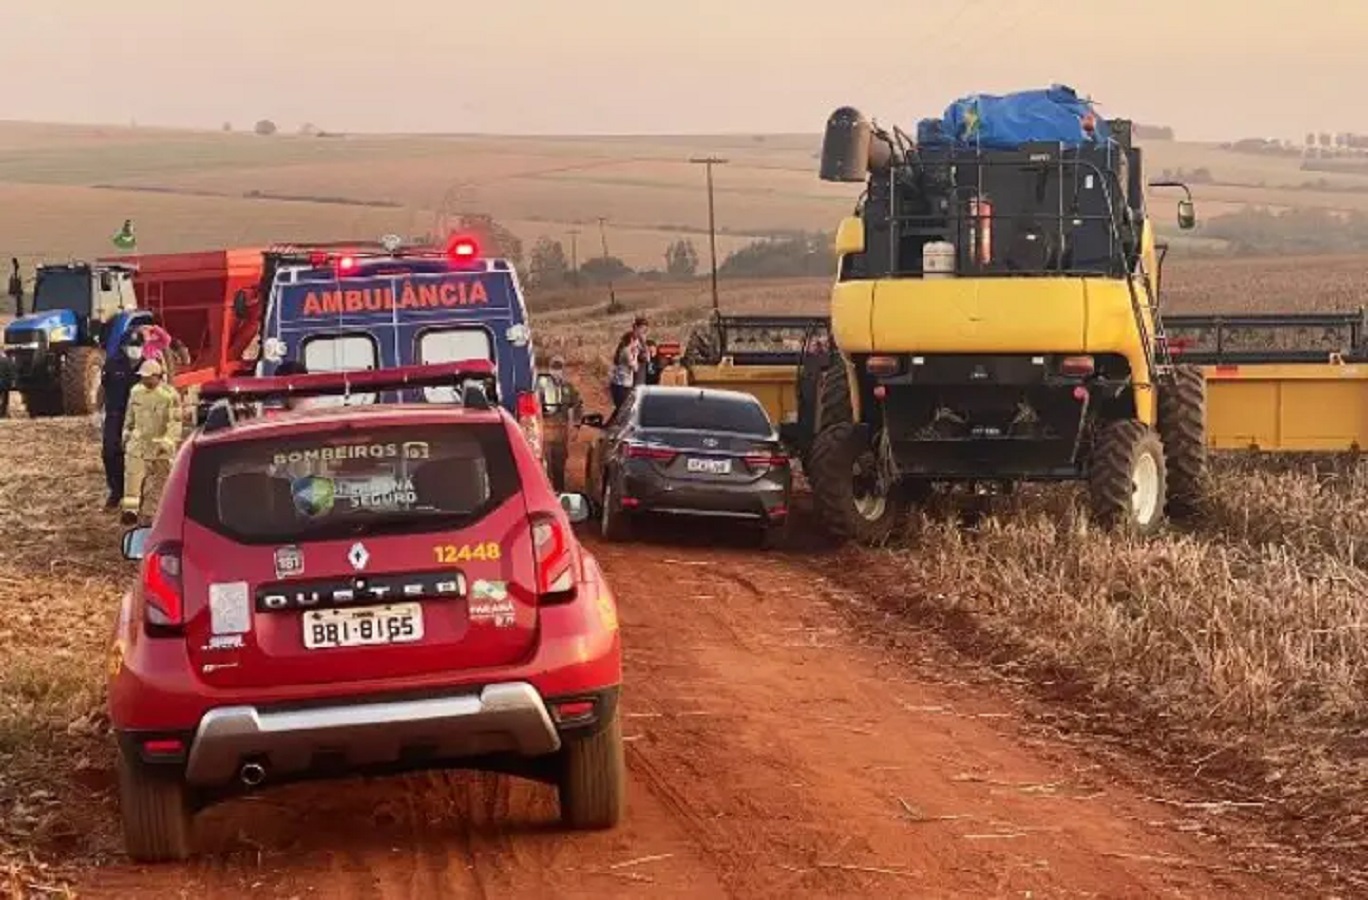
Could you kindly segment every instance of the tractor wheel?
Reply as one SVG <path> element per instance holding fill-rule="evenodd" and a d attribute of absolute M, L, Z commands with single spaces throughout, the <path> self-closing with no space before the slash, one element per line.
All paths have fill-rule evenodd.
<path fill-rule="evenodd" d="M 76 347 L 69 350 L 62 361 L 60 377 L 61 408 L 66 416 L 89 416 L 99 408 L 101 371 L 104 361 L 104 353 L 95 347 Z"/>
<path fill-rule="evenodd" d="M 1144 535 L 1152 533 L 1162 525 L 1166 482 L 1164 447 L 1157 434 L 1150 428 L 1135 420 L 1119 420 L 1101 425 L 1094 442 L 1088 473 L 1088 485 L 1092 515 L 1101 525 Z"/>
<path fill-rule="evenodd" d="M 876 476 L 877 463 L 873 449 L 861 438 L 860 431 L 849 421 L 824 428 L 814 440 L 810 455 L 811 468 L 808 474 L 816 514 L 821 527 L 833 538 L 843 541 L 853 539 L 866 545 L 880 545 L 888 539 L 903 519 L 906 502 L 905 494 L 895 484 L 881 493 Z"/>
<path fill-rule="evenodd" d="M 29 418 L 38 418 L 59 416 L 62 412 L 62 396 L 60 391 L 52 389 L 21 391 L 21 396 Z"/>
<path fill-rule="evenodd" d="M 1200 368 L 1193 366 L 1181 366 L 1176 369 L 1174 383 L 1160 387 L 1158 399 L 1158 425 L 1164 448 L 1167 479 L 1167 515 L 1176 520 L 1191 519 L 1201 514 L 1204 504 L 1207 452 L 1205 427 L 1206 395 L 1205 379 Z"/>

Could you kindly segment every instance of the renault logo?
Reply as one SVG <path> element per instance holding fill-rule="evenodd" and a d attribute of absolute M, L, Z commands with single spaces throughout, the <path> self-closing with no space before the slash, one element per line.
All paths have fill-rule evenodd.
<path fill-rule="evenodd" d="M 354 543 L 348 553 L 348 560 L 355 570 L 360 571 L 366 567 L 369 559 L 369 553 L 361 542 Z"/>

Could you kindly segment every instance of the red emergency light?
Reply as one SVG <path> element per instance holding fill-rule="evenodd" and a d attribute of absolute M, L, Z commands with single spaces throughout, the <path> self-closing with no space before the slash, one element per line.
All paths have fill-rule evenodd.
<path fill-rule="evenodd" d="M 446 247 L 447 256 L 458 261 L 472 261 L 479 257 L 479 243 L 470 235 L 454 235 L 448 241 Z"/>
<path fill-rule="evenodd" d="M 351 256 L 343 256 L 338 263 L 338 268 L 339 272 L 345 273 L 353 271 L 357 266 L 357 260 Z"/>

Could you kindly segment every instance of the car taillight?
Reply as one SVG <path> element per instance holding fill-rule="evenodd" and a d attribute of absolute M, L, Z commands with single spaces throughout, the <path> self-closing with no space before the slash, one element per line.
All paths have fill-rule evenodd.
<path fill-rule="evenodd" d="M 630 443 L 624 445 L 624 454 L 627 458 L 646 459 L 667 463 L 674 460 L 678 455 L 678 451 L 670 448 Z"/>
<path fill-rule="evenodd" d="M 181 565 L 181 544 L 169 542 L 158 546 L 144 559 L 142 573 L 142 585 L 147 625 L 161 629 L 178 629 L 184 625 L 184 607 Z"/>
<path fill-rule="evenodd" d="M 555 517 L 541 515 L 532 522 L 532 533 L 536 566 L 536 588 L 541 602 L 552 602 L 568 599 L 572 596 L 575 586 L 571 548 L 564 526 Z"/>
<path fill-rule="evenodd" d="M 1070 356 L 1063 358 L 1060 364 L 1060 372 L 1065 375 L 1079 377 L 1091 376 L 1095 370 L 1094 360 L 1092 356 Z"/>
<path fill-rule="evenodd" d="M 747 454 L 743 459 L 752 470 L 763 471 L 773 468 L 780 468 L 789 466 L 789 459 L 782 454 L 760 453 L 758 454 Z"/>

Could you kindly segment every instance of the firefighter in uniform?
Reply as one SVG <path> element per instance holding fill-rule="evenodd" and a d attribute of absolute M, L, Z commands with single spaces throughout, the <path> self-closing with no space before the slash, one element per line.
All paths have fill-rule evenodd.
<path fill-rule="evenodd" d="M 130 392 L 124 426 L 125 475 L 121 511 L 126 525 L 149 520 L 153 512 L 172 457 L 181 436 L 182 424 L 181 401 L 175 389 L 163 381 L 163 366 L 154 360 L 146 360 L 138 369 L 139 383 Z M 153 483 L 153 490 L 146 489 L 149 478 Z"/>
<path fill-rule="evenodd" d="M 584 403 L 578 391 L 565 375 L 565 363 L 562 357 L 556 356 L 551 359 L 549 370 L 538 377 L 539 397 L 544 413 L 544 443 L 547 471 L 554 489 L 558 491 L 565 491 L 565 472 L 573 429 L 577 428 Z"/>

